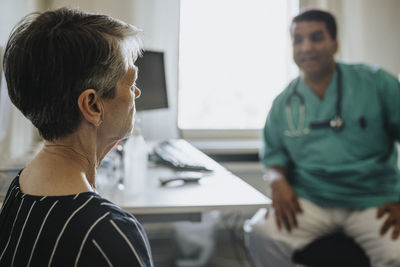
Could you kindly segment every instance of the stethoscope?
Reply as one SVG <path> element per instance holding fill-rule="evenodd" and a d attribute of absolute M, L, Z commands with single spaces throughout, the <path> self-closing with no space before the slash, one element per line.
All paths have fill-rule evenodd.
<path fill-rule="evenodd" d="M 303 135 L 307 134 L 311 131 L 305 126 L 305 103 L 304 98 L 297 90 L 300 79 L 298 76 L 294 83 L 292 92 L 288 96 L 286 100 L 285 108 L 286 118 L 288 123 L 289 129 L 284 131 L 284 134 L 291 137 Z M 314 129 L 332 128 L 333 130 L 337 131 L 341 130 L 344 126 L 344 121 L 341 115 L 342 95 L 342 88 L 341 71 L 337 65 L 337 92 L 336 109 L 334 117 L 330 119 L 319 121 L 310 122 L 309 128 Z M 295 127 L 292 116 L 292 111 L 290 105 L 291 101 L 294 97 L 298 98 L 300 102 L 298 127 Z"/>

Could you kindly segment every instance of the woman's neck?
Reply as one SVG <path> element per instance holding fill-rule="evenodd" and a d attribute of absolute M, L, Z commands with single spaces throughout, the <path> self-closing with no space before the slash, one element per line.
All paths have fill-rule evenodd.
<path fill-rule="evenodd" d="M 66 195 L 89 191 L 96 191 L 96 171 L 104 157 L 117 141 L 101 138 L 96 128 L 83 124 L 74 133 L 62 138 L 50 141 L 45 141 L 44 147 L 40 153 L 29 163 L 21 174 L 20 179 L 20 184 L 22 191 L 28 194 L 43 195 Z"/>
<path fill-rule="evenodd" d="M 96 149 L 83 150 L 82 147 L 66 142 L 59 142 L 55 141 L 51 142 L 46 140 L 43 151 L 46 155 L 45 155 L 50 161 L 53 157 L 56 160 L 63 159 L 63 162 L 70 168 L 78 173 L 82 173 L 89 184 L 94 191 L 96 187 L 96 171 L 101 161 L 97 160 Z"/>

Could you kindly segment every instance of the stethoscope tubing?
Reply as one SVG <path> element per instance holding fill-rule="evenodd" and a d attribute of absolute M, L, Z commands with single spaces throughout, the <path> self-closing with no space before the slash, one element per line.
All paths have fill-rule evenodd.
<path fill-rule="evenodd" d="M 294 83 L 292 92 L 288 96 L 286 100 L 285 106 L 285 110 L 287 119 L 289 125 L 290 131 L 285 131 L 285 134 L 291 136 L 297 136 L 303 133 L 307 133 L 310 131 L 306 128 L 304 128 L 305 118 L 305 101 L 303 96 L 298 92 L 298 88 L 300 77 L 298 77 Z M 328 120 L 310 122 L 309 128 L 314 129 L 331 128 L 338 131 L 344 127 L 344 121 L 341 115 L 342 107 L 342 74 L 338 64 L 336 68 L 337 72 L 337 97 L 335 105 L 335 116 L 331 119 L 326 119 Z M 294 125 L 290 105 L 291 101 L 294 97 L 298 98 L 300 102 L 299 119 L 299 124 L 297 128 Z"/>

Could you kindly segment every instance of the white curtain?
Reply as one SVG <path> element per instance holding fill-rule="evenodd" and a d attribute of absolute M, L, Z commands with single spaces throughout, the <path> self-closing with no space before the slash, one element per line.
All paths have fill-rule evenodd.
<path fill-rule="evenodd" d="M 6 84 L 3 73 L 2 72 L 0 99 L 0 170 L 9 169 L 15 169 L 24 167 L 27 162 L 33 157 L 32 153 L 37 145 L 39 140 L 37 137 L 36 130 L 32 125 L 11 102 L 8 96 Z"/>
<path fill-rule="evenodd" d="M 1 65 L 0 70 L 1 75 L 0 82 L 0 170 L 22 168 L 32 157 L 40 142 L 37 131 L 32 125 L 10 101 L 8 94 L 6 83 Z M 45 10 L 45 0 L 34 0 L 30 1 L 22 0 L 2 0 L 0 11 L 0 62 L 2 62 L 3 52 L 11 30 L 22 17 L 29 13 L 36 11 Z"/>
<path fill-rule="evenodd" d="M 0 70 L 1 74 L 0 79 L 0 140 L 4 140 L 7 134 L 9 120 L 10 108 L 11 107 L 10 102 L 6 88 L 4 80 L 5 80 L 3 72 L 1 71 L 1 67 L 0 65 Z M 0 45 L 0 54 L 2 54 L 2 48 Z"/>

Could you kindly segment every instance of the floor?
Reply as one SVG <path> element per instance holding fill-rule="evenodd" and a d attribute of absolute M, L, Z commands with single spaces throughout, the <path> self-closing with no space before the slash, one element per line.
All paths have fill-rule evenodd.
<path fill-rule="evenodd" d="M 236 214 L 220 215 L 217 223 L 208 225 L 192 223 L 179 223 L 159 225 L 144 225 L 151 244 L 155 267 L 250 267 L 250 265 L 244 245 L 242 225 L 247 216 L 240 216 Z M 210 228 L 214 228 L 213 232 Z"/>
<path fill-rule="evenodd" d="M 243 245 L 242 240 L 238 240 L 226 239 L 226 234 L 222 234 L 224 236 L 217 238 L 215 248 L 210 261 L 208 264 L 200 265 L 195 264 L 196 261 L 187 261 L 187 264 L 180 265 L 176 264 L 177 255 L 175 241 L 171 238 L 166 238 L 150 239 L 155 267 L 190 267 L 251 267 L 245 250 Z"/>
<path fill-rule="evenodd" d="M 190 235 L 193 239 L 198 241 L 206 236 L 207 230 L 200 226 L 183 224 L 145 225 L 145 229 L 148 234 L 152 248 L 155 267 L 251 267 L 244 244 L 242 227 L 246 219 L 248 219 L 253 215 L 255 211 L 249 211 L 242 214 L 220 214 L 216 224 L 214 226 L 215 232 L 213 233 L 215 242 L 210 257 L 209 263 L 203 265 L 188 261 L 187 262 L 177 261 L 180 253 L 176 240 L 177 233 L 175 229 L 181 229 L 186 227 L 189 233 L 184 248 L 190 251 Z M 241 163 L 235 162 L 231 164 L 226 162 L 224 166 L 239 177 L 245 177 L 244 181 L 250 184 L 262 193 L 266 192 L 266 185 L 262 178 L 262 168 L 259 162 L 253 163 Z M 196 236 L 196 233 L 201 233 L 201 235 Z"/>

